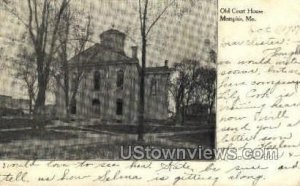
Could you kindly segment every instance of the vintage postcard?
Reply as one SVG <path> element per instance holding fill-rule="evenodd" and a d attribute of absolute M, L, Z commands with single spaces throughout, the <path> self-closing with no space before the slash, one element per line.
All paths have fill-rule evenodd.
<path fill-rule="evenodd" d="M 150 185 L 200 185 L 227 186 L 233 185 L 254 186 L 284 185 L 300 186 L 300 141 L 298 133 L 300 125 L 300 94 L 298 90 L 300 75 L 300 3 L 292 0 L 88 0 L 0 0 L 0 7 L 0 175 L 0 185 L 10 186 L 25 185 Z"/>

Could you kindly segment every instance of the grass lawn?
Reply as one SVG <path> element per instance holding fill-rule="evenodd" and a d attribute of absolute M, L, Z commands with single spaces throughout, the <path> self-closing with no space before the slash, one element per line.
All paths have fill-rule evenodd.
<path fill-rule="evenodd" d="M 149 141 L 141 143 L 137 143 L 135 139 L 129 139 L 123 136 L 116 136 L 116 138 L 111 138 L 111 136 L 100 133 L 96 140 L 81 134 L 71 134 L 67 132 L 58 132 L 50 130 L 45 131 L 40 133 L 27 131 L 9 132 L 4 132 L 0 133 L 6 140 L 1 141 L 0 159 L 32 159 L 47 160 L 51 159 L 62 160 L 78 160 L 82 159 L 97 160 L 120 160 L 120 150 L 121 146 L 127 147 L 129 146 L 139 145 L 160 148 L 183 148 L 186 146 L 179 146 L 175 144 L 165 144 L 164 141 Z"/>
<path fill-rule="evenodd" d="M 56 131 L 48 130 L 44 130 L 40 131 L 34 130 L 28 129 L 30 130 L 26 130 L 10 131 L 0 132 L 0 137 L 1 135 L 0 142 L 1 143 L 5 143 L 22 140 L 22 141 L 27 140 L 46 140 L 44 141 L 53 140 L 63 140 L 67 139 L 74 138 L 78 137 L 78 135 L 74 134 Z"/>
<path fill-rule="evenodd" d="M 43 130 L 21 129 L 21 127 L 30 127 L 30 122 L 25 120 L 23 124 L 19 120 L 15 120 L 20 122 L 16 124 L 11 121 L 7 123 L 1 123 L 0 129 L 13 128 L 10 126 L 15 126 L 13 131 L 0 131 L 0 159 L 39 159 L 76 160 L 82 159 L 99 160 L 116 160 L 120 159 L 120 150 L 121 146 L 136 145 L 151 146 L 161 148 L 182 148 L 187 147 L 184 143 L 189 143 L 197 147 L 200 145 L 206 147 L 213 147 L 212 140 L 214 137 L 214 130 L 208 130 L 206 129 L 202 132 L 190 134 L 177 134 L 165 136 L 159 136 L 152 138 L 147 138 L 144 143 L 138 144 L 136 140 L 136 126 L 122 125 L 88 125 L 83 131 L 79 128 L 70 126 L 59 126 L 48 128 Z M 148 126 L 144 127 L 147 135 L 160 134 L 165 131 L 167 133 L 188 130 L 186 131 L 194 131 L 201 128 L 178 127 L 170 126 Z M 111 133 L 104 132 L 106 131 L 111 132 Z"/>
<path fill-rule="evenodd" d="M 197 133 L 187 134 L 176 134 L 171 136 L 163 137 L 161 138 L 166 138 L 175 142 L 187 142 L 203 146 L 205 148 L 214 148 L 215 146 L 215 131 L 213 130 L 208 130 L 206 131 Z"/>
<path fill-rule="evenodd" d="M 144 132 L 147 133 L 162 133 L 173 132 L 192 131 L 206 129 L 210 129 L 214 130 L 214 126 L 205 125 L 201 126 L 181 126 L 161 125 L 149 125 L 145 124 L 144 127 Z M 85 127 L 87 128 L 99 130 L 103 130 L 111 132 L 123 133 L 130 134 L 137 134 L 137 127 L 136 125 L 112 124 L 114 125 L 97 124 L 95 125 L 89 125 Z"/>
<path fill-rule="evenodd" d="M 32 127 L 34 122 L 34 120 L 27 117 L 22 117 L 18 118 L 0 118 L 0 129 L 4 129 L 19 128 L 25 128 Z M 46 120 L 43 122 L 44 126 L 52 124 L 50 120 Z"/>

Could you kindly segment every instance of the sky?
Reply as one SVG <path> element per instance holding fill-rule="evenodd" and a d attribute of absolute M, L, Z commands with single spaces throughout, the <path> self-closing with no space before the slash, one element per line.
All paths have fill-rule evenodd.
<path fill-rule="evenodd" d="M 147 66 L 160 66 L 164 65 L 164 61 L 168 59 L 170 67 L 174 62 L 180 62 L 182 59 L 187 58 L 199 60 L 201 64 L 207 65 L 207 55 L 210 48 L 216 50 L 217 46 L 217 4 L 216 0 L 175 0 L 175 3 L 170 6 L 166 12 L 152 29 L 149 35 L 147 53 Z M 92 15 L 93 34 L 92 41 L 96 43 L 100 42 L 99 35 L 104 31 L 113 28 L 119 30 L 127 35 L 125 42 L 125 52 L 129 57 L 131 54 L 130 46 L 138 46 L 139 60 L 141 51 L 141 39 L 139 29 L 138 0 L 71 0 L 72 6 L 77 9 L 83 12 L 82 17 L 88 14 Z M 6 11 L 0 10 L 0 19 L 1 23 L 0 32 L 0 49 L 5 55 L 0 58 L 0 81 L 2 85 L 0 87 L 0 95 L 10 95 L 16 98 L 26 98 L 26 90 L 10 76 L 12 70 L 8 68 L 10 62 L 9 57 L 15 56 L 18 45 L 11 42 L 18 39 L 24 31 L 25 27 L 15 16 Z M 165 6 L 168 0 L 149 0 L 149 22 L 152 22 Z M 21 16 L 25 19 L 27 14 L 26 1 L 19 1 L 15 0 L 17 4 L 16 8 Z M 210 39 L 210 46 L 205 45 L 205 39 Z M 54 97 L 49 96 L 47 101 L 52 102 Z"/>

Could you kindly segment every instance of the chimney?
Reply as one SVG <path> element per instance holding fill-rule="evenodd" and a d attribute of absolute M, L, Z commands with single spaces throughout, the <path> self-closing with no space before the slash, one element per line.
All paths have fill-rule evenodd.
<path fill-rule="evenodd" d="M 137 59 L 137 46 L 133 46 L 131 47 L 132 51 L 132 58 Z"/>
<path fill-rule="evenodd" d="M 168 60 L 165 60 L 165 65 L 163 66 L 168 67 Z"/>

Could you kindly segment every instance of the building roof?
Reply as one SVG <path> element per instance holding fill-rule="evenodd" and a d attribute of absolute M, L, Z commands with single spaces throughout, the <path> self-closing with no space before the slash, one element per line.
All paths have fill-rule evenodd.
<path fill-rule="evenodd" d="M 110 29 L 106 31 L 105 31 L 100 34 L 100 37 L 107 34 L 116 34 L 126 36 L 124 33 L 119 31 L 119 30 L 114 29 Z"/>
<path fill-rule="evenodd" d="M 123 51 L 115 50 L 112 48 L 108 48 L 105 46 L 98 43 L 96 44 L 77 55 L 71 58 L 70 61 L 71 66 L 77 62 L 78 59 L 80 62 L 79 64 L 83 66 L 106 65 L 121 63 L 130 63 L 135 64 L 137 65 L 139 70 L 140 70 L 140 66 L 138 63 L 138 59 L 131 58 L 127 56 L 126 55 Z M 146 74 L 159 73 L 169 73 L 173 70 L 172 69 L 166 66 L 161 66 L 157 67 L 147 67 L 146 70 Z"/>
<path fill-rule="evenodd" d="M 110 29 L 100 34 L 100 38 L 108 36 L 105 40 L 101 40 L 101 43 L 98 43 L 83 51 L 69 60 L 71 68 L 75 64 L 81 67 L 92 66 L 105 65 L 125 63 L 128 64 L 133 64 L 137 65 L 138 70 L 140 71 L 140 66 L 137 58 L 132 58 L 127 56 L 124 51 L 124 43 L 118 43 L 114 38 L 121 37 L 121 40 L 127 36 L 123 33 L 115 29 Z M 146 74 L 157 73 L 170 73 L 172 70 L 165 65 L 160 67 L 146 67 Z M 109 45 L 112 41 L 112 43 L 116 42 L 116 45 Z M 114 35 L 111 38 L 110 35 Z"/>
<path fill-rule="evenodd" d="M 160 66 L 158 67 L 147 67 L 146 69 L 146 73 L 169 73 L 173 70 L 166 66 Z"/>
<path fill-rule="evenodd" d="M 104 63 L 104 64 L 116 62 L 126 62 L 135 61 L 134 59 L 127 56 L 126 55 L 124 51 L 114 50 L 113 48 L 109 48 L 105 46 L 98 43 L 96 44 L 70 59 L 70 64 L 77 62 L 77 60 L 81 60 L 79 61 L 82 62 L 83 65 L 90 64 L 99 64 Z"/>

